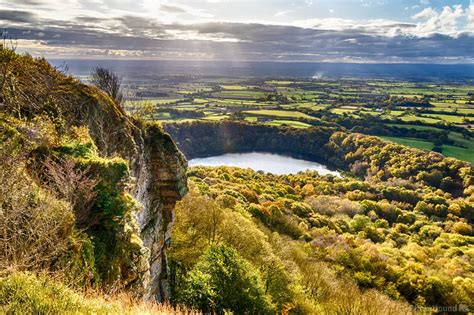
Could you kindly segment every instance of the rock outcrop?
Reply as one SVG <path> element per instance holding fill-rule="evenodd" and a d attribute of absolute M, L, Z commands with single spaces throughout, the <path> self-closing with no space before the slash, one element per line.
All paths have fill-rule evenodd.
<path fill-rule="evenodd" d="M 170 243 L 174 204 L 186 193 L 186 161 L 183 156 L 177 149 L 170 137 L 155 127 L 146 129 L 142 164 L 136 167 L 136 173 L 137 183 L 135 196 L 145 208 L 137 214 L 141 238 L 145 247 L 149 249 L 150 253 L 148 264 L 148 269 L 145 275 L 143 284 L 146 297 L 153 297 L 160 301 L 169 298 L 169 289 L 166 250 Z"/>
<path fill-rule="evenodd" d="M 114 185 L 112 203 L 95 205 L 92 212 L 98 218 L 84 229 L 89 235 L 95 251 L 95 262 L 87 265 L 99 265 L 97 261 L 102 261 L 96 283 L 116 285 L 133 288 L 140 295 L 161 301 L 169 296 L 166 251 L 169 244 L 175 203 L 186 193 L 186 160 L 169 136 L 157 124 L 141 122 L 130 117 L 106 94 L 93 87 L 83 84 L 73 77 L 65 75 L 48 64 L 46 60 L 19 55 L 11 50 L 0 47 L 0 85 L 0 122 L 21 134 L 23 139 L 32 140 L 30 134 L 32 129 L 43 138 L 49 133 L 54 134 L 54 141 L 46 142 L 41 140 L 33 146 L 40 154 L 34 156 L 72 159 L 80 164 L 92 164 L 104 186 L 111 181 Z M 64 153 L 64 143 L 77 141 L 71 131 L 78 128 L 86 129 L 95 152 L 93 158 Z M 125 166 L 125 175 L 113 180 L 104 181 L 100 171 L 108 167 L 104 173 L 115 171 L 109 166 L 118 160 Z M 120 219 L 114 214 L 99 212 L 105 207 L 114 208 L 114 201 L 125 209 L 119 209 Z M 25 155 L 31 155 L 31 150 L 19 143 Z M 112 273 L 107 270 L 109 261 L 114 262 Z M 103 233 L 100 245 L 97 235 L 105 229 L 110 229 Z M 135 248 L 126 253 L 128 244 Z M 114 256 L 102 260 L 101 255 Z M 121 256 L 127 257 L 125 262 L 120 262 Z M 116 250 L 112 254 L 108 249 L 112 247 Z M 33 127 L 23 128 L 22 123 Z M 120 248 L 114 244 L 122 241 Z"/>

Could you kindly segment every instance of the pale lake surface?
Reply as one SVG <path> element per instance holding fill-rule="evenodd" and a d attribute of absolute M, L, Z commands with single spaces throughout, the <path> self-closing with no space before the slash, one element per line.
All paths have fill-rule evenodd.
<path fill-rule="evenodd" d="M 292 174 L 308 170 L 315 170 L 321 175 L 331 174 L 335 176 L 340 176 L 339 172 L 330 170 L 324 165 L 318 163 L 276 154 L 254 152 L 250 153 L 231 153 L 222 155 L 203 158 L 196 158 L 188 161 L 189 166 L 229 166 L 245 168 L 250 168 L 256 171 L 262 171 L 280 175 L 285 174 Z"/>

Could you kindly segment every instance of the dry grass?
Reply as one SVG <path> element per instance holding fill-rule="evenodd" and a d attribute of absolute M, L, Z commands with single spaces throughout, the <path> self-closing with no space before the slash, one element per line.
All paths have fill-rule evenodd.
<path fill-rule="evenodd" d="M 178 306 L 174 306 L 168 303 L 159 303 L 152 301 L 148 301 L 138 300 L 134 298 L 128 294 L 119 294 L 111 298 L 112 303 L 119 306 L 119 313 L 124 314 L 124 313 L 133 314 L 156 314 L 158 315 L 165 314 L 190 315 L 201 314 L 203 313 L 193 310 L 192 310 Z"/>
<path fill-rule="evenodd" d="M 160 304 L 155 302 L 140 300 L 127 293 L 123 293 L 107 296 L 95 291 L 91 291 L 85 294 L 78 292 L 72 290 L 61 283 L 45 275 L 37 275 L 30 273 L 17 272 L 5 277 L 0 278 L 0 313 L 25 314 L 141 314 L 161 314 L 192 315 L 201 313 L 195 311 L 173 306 L 168 304 Z"/>

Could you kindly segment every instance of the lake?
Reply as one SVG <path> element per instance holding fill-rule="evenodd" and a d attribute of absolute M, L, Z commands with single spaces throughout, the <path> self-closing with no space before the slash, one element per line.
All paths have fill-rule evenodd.
<path fill-rule="evenodd" d="M 253 152 L 251 153 L 232 153 L 204 158 L 196 158 L 188 161 L 189 166 L 229 166 L 245 168 L 250 168 L 256 171 L 262 171 L 280 175 L 297 173 L 301 171 L 311 170 L 315 170 L 321 175 L 331 174 L 335 176 L 340 176 L 339 172 L 329 170 L 325 165 L 315 162 L 293 158 L 281 155 L 268 153 Z"/>

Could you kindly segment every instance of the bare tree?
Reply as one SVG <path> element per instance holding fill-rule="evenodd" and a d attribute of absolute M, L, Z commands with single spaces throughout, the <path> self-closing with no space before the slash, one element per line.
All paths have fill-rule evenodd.
<path fill-rule="evenodd" d="M 93 205 L 93 201 L 96 196 L 94 189 L 97 183 L 97 179 L 90 177 L 90 166 L 82 170 L 77 168 L 74 162 L 70 160 L 63 160 L 55 161 L 48 159 L 45 163 L 45 173 L 50 186 L 60 199 L 64 199 L 70 203 L 74 211 L 77 224 L 82 227 L 86 226 L 89 224 L 93 223 L 94 218 L 91 217 L 91 210 Z"/>
<path fill-rule="evenodd" d="M 6 49 L 9 49 L 13 51 L 16 51 L 17 45 L 17 40 L 8 35 L 8 31 L 5 29 L 2 30 L 1 39 L 1 46 Z"/>
<path fill-rule="evenodd" d="M 115 73 L 108 69 L 101 67 L 96 67 L 91 74 L 91 83 L 103 91 L 111 97 L 118 105 L 122 105 L 123 99 L 124 99 L 123 94 L 121 89 L 121 85 L 122 79 Z"/>
<path fill-rule="evenodd" d="M 52 194 L 40 189 L 28 175 L 25 166 L 27 156 L 15 156 L 10 153 L 15 146 L 0 144 L 0 272 L 0 276 L 11 273 L 16 270 L 42 270 L 52 265 L 62 255 L 68 250 L 68 240 L 74 221 L 74 216 L 68 204 L 55 198 Z"/>

